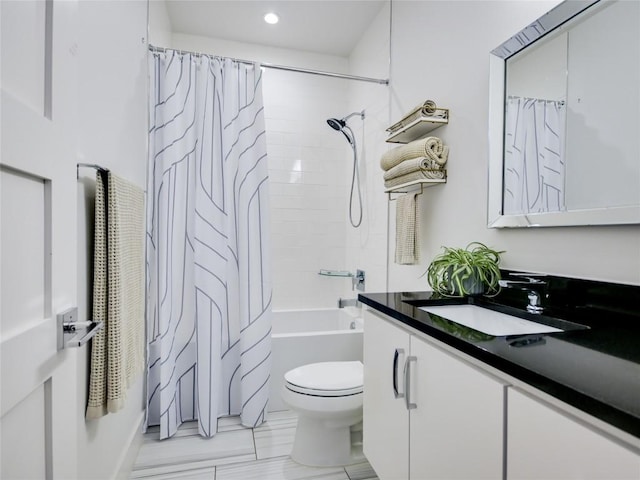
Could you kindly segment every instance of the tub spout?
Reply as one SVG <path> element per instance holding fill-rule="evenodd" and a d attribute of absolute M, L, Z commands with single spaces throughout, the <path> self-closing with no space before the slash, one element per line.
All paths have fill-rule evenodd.
<path fill-rule="evenodd" d="M 338 308 L 342 308 L 351 306 L 353 307 L 357 307 L 359 308 L 361 306 L 359 301 L 355 298 L 351 299 L 345 299 L 339 298 L 338 301 Z"/>

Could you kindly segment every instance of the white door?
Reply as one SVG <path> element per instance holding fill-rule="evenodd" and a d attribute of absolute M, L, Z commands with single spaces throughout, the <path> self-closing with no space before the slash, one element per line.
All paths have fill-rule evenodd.
<path fill-rule="evenodd" d="M 409 453 L 409 415 L 405 405 L 404 393 L 403 368 L 410 353 L 409 334 L 370 311 L 366 311 L 364 319 L 364 346 L 363 350 L 364 376 L 363 422 L 363 448 L 365 455 L 381 480 L 397 480 L 408 479 Z"/>
<path fill-rule="evenodd" d="M 76 304 L 76 182 L 75 95 L 76 87 L 74 29 L 76 2 L 46 0 L 0 1 L 2 78 L 1 93 L 0 222 L 0 452 L 0 479 L 74 478 L 76 474 L 77 400 L 75 351 L 56 351 L 56 313 Z"/>
<path fill-rule="evenodd" d="M 437 347 L 416 337 L 411 337 L 411 355 L 417 359 L 411 366 L 411 385 L 410 400 L 417 405 L 410 412 L 410 480 L 436 479 L 503 479 L 504 425 L 504 400 L 506 387 L 503 383 Z"/>

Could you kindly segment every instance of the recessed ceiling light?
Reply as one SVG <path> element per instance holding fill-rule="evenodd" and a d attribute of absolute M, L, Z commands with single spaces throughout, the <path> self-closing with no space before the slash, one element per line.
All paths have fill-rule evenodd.
<path fill-rule="evenodd" d="M 269 24 L 274 24 L 278 23 L 279 19 L 278 15 L 272 12 L 268 12 L 270 13 L 265 14 L 264 19 L 265 22 Z"/>

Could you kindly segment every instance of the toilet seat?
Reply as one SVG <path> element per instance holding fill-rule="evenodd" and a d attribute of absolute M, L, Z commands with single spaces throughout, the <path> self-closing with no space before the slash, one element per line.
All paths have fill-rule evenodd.
<path fill-rule="evenodd" d="M 363 364 L 359 361 L 351 361 L 349 362 L 325 362 L 309 364 L 292 369 L 285 374 L 285 382 L 286 388 L 294 392 L 308 395 L 324 397 L 339 397 L 360 394 L 363 390 Z"/>

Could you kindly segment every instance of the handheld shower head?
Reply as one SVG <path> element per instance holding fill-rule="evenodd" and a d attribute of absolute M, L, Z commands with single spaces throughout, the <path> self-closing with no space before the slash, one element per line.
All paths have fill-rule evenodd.
<path fill-rule="evenodd" d="M 354 145 L 353 133 L 346 123 L 346 120 L 352 117 L 357 115 L 364 119 L 364 110 L 360 112 L 354 112 L 348 115 L 341 119 L 333 118 L 327 119 L 328 125 L 335 130 L 341 132 L 352 146 Z"/>
<path fill-rule="evenodd" d="M 333 129 L 342 133 L 350 144 L 353 152 L 353 171 L 349 204 L 349 218 L 352 226 L 355 228 L 359 227 L 362 221 L 363 208 L 362 207 L 362 197 L 360 189 L 360 185 L 357 154 L 356 142 L 354 133 L 351 128 L 347 125 L 346 121 L 353 116 L 359 115 L 364 121 L 365 115 L 364 111 L 352 113 L 341 119 L 333 118 L 327 119 L 327 124 Z M 359 207 L 359 217 L 357 221 L 353 217 L 354 192 L 357 187 Z"/>
<path fill-rule="evenodd" d="M 337 131 L 341 132 L 346 138 L 351 145 L 353 145 L 353 140 L 352 136 L 347 133 L 346 129 L 350 131 L 350 128 L 346 124 L 346 122 L 342 119 L 331 118 L 326 120 L 329 126 Z"/>
<path fill-rule="evenodd" d="M 342 131 L 346 126 L 346 120 L 352 117 L 357 115 L 364 119 L 365 115 L 364 110 L 360 112 L 354 112 L 348 115 L 341 119 L 331 118 L 327 119 L 327 124 L 337 131 Z"/>
<path fill-rule="evenodd" d="M 335 118 L 331 118 L 327 119 L 328 126 L 330 126 L 337 131 L 341 131 L 346 125 L 346 123 L 344 120 L 340 120 Z"/>

